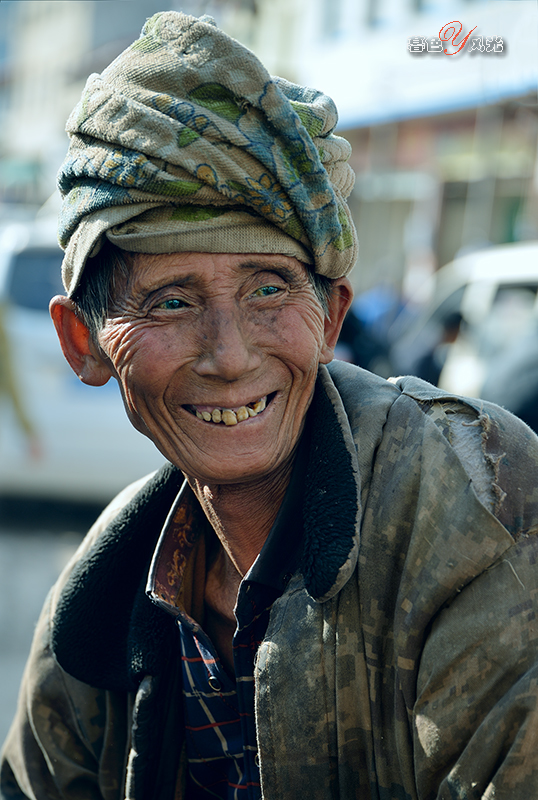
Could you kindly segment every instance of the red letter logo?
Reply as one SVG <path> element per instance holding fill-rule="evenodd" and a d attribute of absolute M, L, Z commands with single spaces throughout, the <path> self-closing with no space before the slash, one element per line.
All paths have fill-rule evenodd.
<path fill-rule="evenodd" d="M 456 40 L 462 30 L 462 23 L 458 21 L 453 21 L 444 25 L 439 32 L 439 38 L 445 42 L 451 41 L 454 46 L 458 48 L 458 49 L 450 53 L 445 48 L 444 53 L 448 55 L 453 55 L 459 52 L 465 45 L 472 32 L 476 29 L 477 25 L 468 33 L 458 46 L 458 42 Z M 455 26 L 459 26 L 458 30 Z"/>

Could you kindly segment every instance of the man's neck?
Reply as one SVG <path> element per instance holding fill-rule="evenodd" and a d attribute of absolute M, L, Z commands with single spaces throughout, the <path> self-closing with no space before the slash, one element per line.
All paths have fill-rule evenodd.
<path fill-rule="evenodd" d="M 263 546 L 275 520 L 286 492 L 293 466 L 292 458 L 277 474 L 259 481 L 230 485 L 205 485 L 196 480 L 188 479 L 191 486 L 231 562 L 242 578 L 249 570 Z"/>

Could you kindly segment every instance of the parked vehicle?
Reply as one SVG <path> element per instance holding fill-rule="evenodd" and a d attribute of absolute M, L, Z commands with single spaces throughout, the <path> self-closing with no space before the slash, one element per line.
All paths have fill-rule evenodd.
<path fill-rule="evenodd" d="M 99 388 L 85 386 L 71 370 L 63 356 L 48 311 L 49 300 L 55 294 L 64 292 L 60 278 L 61 251 L 55 242 L 53 227 L 45 225 L 7 227 L 0 236 L 0 300 L 4 330 L 7 338 L 15 388 L 21 407 L 18 413 L 9 391 L 0 394 L 0 493 L 105 503 L 128 483 L 159 467 L 165 460 L 149 440 L 133 429 L 126 416 L 115 380 Z"/>
<path fill-rule="evenodd" d="M 440 269 L 435 276 L 435 284 L 432 301 L 400 336 L 390 352 L 397 374 L 411 373 L 430 348 L 441 341 L 446 320 L 455 315 L 461 315 L 462 323 L 456 339 L 446 347 L 446 357 L 439 381 L 439 386 L 455 393 L 480 397 L 486 381 L 491 382 L 491 375 L 504 353 L 516 347 L 535 325 L 538 306 L 538 241 L 502 245 L 467 254 Z"/>

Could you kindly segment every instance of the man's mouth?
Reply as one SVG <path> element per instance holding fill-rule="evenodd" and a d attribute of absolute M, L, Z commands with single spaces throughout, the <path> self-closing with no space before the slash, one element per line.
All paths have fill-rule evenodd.
<path fill-rule="evenodd" d="M 258 415 L 264 411 L 268 403 L 272 400 L 273 394 L 265 396 L 254 402 L 235 408 L 228 408 L 190 405 L 185 407 L 192 413 L 199 419 L 212 424 L 223 424 L 226 426 L 232 426 Z"/>

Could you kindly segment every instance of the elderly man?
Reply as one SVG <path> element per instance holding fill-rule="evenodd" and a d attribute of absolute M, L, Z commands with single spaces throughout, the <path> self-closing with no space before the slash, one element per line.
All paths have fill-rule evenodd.
<path fill-rule="evenodd" d="M 126 490 L 105 510 L 52 592 L 40 620 L 2 764 L 2 797 L 122 800 L 219 798 L 413 800 L 488 798 L 526 800 L 538 796 L 537 438 L 499 407 L 447 396 L 413 377 L 388 382 L 349 365 L 329 362 L 352 294 L 346 276 L 355 259 L 356 240 L 345 199 L 352 187 L 347 144 L 332 133 L 337 117 L 329 98 L 268 75 L 256 58 L 211 23 L 171 12 L 149 19 L 140 38 L 100 76 L 92 76 L 68 124 L 72 147 L 60 175 L 66 297 L 54 297 L 50 308 L 67 359 L 82 381 L 96 386 L 117 379 L 130 420 L 164 453 L 169 466 Z"/>

